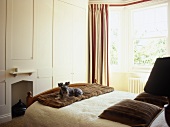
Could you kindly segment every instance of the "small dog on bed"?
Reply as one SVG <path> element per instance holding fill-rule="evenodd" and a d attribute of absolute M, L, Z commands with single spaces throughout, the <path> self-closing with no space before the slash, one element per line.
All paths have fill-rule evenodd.
<path fill-rule="evenodd" d="M 61 83 L 58 83 L 58 85 L 60 88 L 60 92 L 59 93 L 61 98 L 72 96 L 77 96 L 75 97 L 82 95 L 83 93 L 83 91 L 79 88 L 74 88 L 68 87 L 70 83 L 71 82 L 65 82 L 65 84 Z"/>

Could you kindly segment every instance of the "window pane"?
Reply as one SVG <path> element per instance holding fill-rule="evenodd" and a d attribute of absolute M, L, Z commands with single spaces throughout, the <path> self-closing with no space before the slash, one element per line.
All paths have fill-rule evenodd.
<path fill-rule="evenodd" d="M 120 24 L 121 20 L 120 19 L 120 12 L 115 11 L 114 13 L 114 11 L 110 11 L 109 16 L 109 52 L 110 56 L 109 57 L 109 61 L 110 65 L 118 65 L 119 63 L 119 52 L 120 36 Z"/>
<path fill-rule="evenodd" d="M 162 5 L 160 6 L 155 6 L 153 7 L 140 9 L 133 11 L 132 16 L 132 25 L 133 31 L 132 36 L 133 34 L 134 53 L 134 65 L 143 66 L 150 66 L 154 64 L 156 58 L 165 56 L 167 53 L 166 47 L 167 45 L 168 26 L 167 21 L 167 5 Z"/>
<path fill-rule="evenodd" d="M 168 30 L 167 23 L 167 7 L 165 6 L 161 6 L 159 7 L 152 8 L 141 10 L 135 11 L 133 15 L 134 25 L 134 31 L 135 37 L 139 38 L 146 37 L 163 36 L 167 35 L 167 28 Z"/>
<path fill-rule="evenodd" d="M 134 41 L 134 64 L 136 65 L 149 66 L 154 64 L 156 58 L 165 56 L 166 54 L 166 47 L 167 39 L 165 38 L 152 38 L 150 39 L 138 39 Z"/>

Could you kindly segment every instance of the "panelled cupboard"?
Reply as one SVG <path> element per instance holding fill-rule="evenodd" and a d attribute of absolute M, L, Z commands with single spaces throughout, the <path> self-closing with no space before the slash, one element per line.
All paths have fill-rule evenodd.
<path fill-rule="evenodd" d="M 54 78 L 54 82 L 61 81 L 65 81 L 76 82 L 87 81 L 87 52 L 87 33 L 87 24 L 86 11 L 84 8 L 71 5 L 61 1 L 57 1 L 53 3 L 55 7 L 54 10 L 54 39 L 53 41 L 55 42 L 53 47 L 54 51 L 54 75 L 56 75 Z M 64 65 L 64 69 L 60 67 Z M 61 25 L 64 24 L 66 25 Z"/>
<path fill-rule="evenodd" d="M 27 81 L 32 82 L 33 96 L 41 92 L 46 90 L 57 86 L 58 82 L 62 82 L 69 81 L 72 83 L 81 82 L 88 82 L 88 62 L 87 53 L 88 49 L 87 45 L 87 26 L 88 4 L 88 0 L 0 0 L 0 61 L 0 123 L 2 123 L 11 120 L 11 108 L 13 104 L 12 97 L 12 84 L 16 84 L 17 82 L 24 81 L 23 83 Z M 16 96 L 15 98 L 21 98 Z"/>

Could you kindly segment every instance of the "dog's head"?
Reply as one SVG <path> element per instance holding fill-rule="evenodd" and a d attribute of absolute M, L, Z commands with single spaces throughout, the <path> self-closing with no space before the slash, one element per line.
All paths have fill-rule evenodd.
<path fill-rule="evenodd" d="M 69 82 L 65 82 L 65 84 L 62 83 L 58 83 L 58 87 L 59 85 L 61 92 L 62 90 L 62 94 L 68 94 L 69 93 L 69 89 L 68 85 L 71 84 Z"/>

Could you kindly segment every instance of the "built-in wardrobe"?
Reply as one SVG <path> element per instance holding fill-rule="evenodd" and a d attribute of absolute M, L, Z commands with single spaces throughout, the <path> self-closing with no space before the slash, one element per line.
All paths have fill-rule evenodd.
<path fill-rule="evenodd" d="M 56 87 L 59 82 L 63 82 L 70 81 L 70 83 L 84 82 L 88 82 L 88 55 L 87 30 L 88 0 L 0 0 L 0 70 L 0 123 L 8 121 L 12 119 L 11 114 L 11 108 L 20 98 L 24 102 L 27 95 L 27 91 L 31 91 L 35 95 L 41 92 L 51 88 Z"/>

